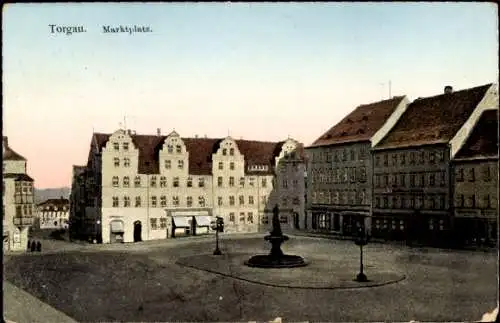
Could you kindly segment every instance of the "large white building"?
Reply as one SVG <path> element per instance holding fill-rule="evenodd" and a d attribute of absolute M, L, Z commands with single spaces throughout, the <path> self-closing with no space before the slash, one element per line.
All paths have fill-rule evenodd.
<path fill-rule="evenodd" d="M 68 229 L 69 225 L 69 200 L 62 197 L 58 199 L 49 199 L 41 203 L 37 204 L 37 213 L 38 221 L 40 229 Z"/>
<path fill-rule="evenodd" d="M 8 137 L 3 137 L 3 187 L 2 191 L 3 195 L 3 250 L 17 251 L 26 250 L 28 239 L 28 230 L 33 225 L 34 213 L 34 189 L 33 187 L 34 181 L 31 177 L 27 175 L 27 160 L 8 146 Z"/>
<path fill-rule="evenodd" d="M 279 204 L 284 229 L 297 227 L 304 216 L 304 176 L 305 168 L 302 145 L 293 139 L 277 142 L 264 142 L 235 139 L 228 137 L 222 139 L 200 138 L 181 138 L 175 131 L 166 136 L 158 135 L 138 135 L 129 130 L 119 130 L 111 134 L 93 133 L 86 169 L 75 173 L 73 181 L 75 190 L 84 186 L 85 195 L 72 202 L 71 210 L 79 209 L 80 215 L 70 215 L 70 219 L 81 219 L 77 223 L 71 220 L 71 224 L 79 227 L 70 229 L 77 235 L 86 232 L 87 237 L 104 243 L 115 242 L 129 242 L 177 237 L 183 235 L 210 233 L 209 225 L 216 215 L 223 217 L 225 224 L 224 232 L 257 232 L 268 228 L 273 206 Z"/>

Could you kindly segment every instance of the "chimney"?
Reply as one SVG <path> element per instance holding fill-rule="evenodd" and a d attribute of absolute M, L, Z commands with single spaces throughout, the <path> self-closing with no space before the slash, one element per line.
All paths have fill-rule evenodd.
<path fill-rule="evenodd" d="M 445 86 L 444 91 L 445 94 L 449 94 L 453 92 L 453 87 L 448 85 L 449 86 Z"/>
<path fill-rule="evenodd" d="M 130 135 L 132 134 L 132 130 L 131 129 L 127 129 L 127 134 Z"/>
<path fill-rule="evenodd" d="M 161 128 L 157 128 L 157 135 L 160 136 L 161 136 Z"/>

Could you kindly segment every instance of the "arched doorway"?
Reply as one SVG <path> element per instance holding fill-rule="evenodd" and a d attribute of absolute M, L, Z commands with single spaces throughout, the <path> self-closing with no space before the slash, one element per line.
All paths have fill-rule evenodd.
<path fill-rule="evenodd" d="M 134 224 L 134 242 L 138 242 L 142 241 L 142 225 L 140 221 L 135 221 Z"/>

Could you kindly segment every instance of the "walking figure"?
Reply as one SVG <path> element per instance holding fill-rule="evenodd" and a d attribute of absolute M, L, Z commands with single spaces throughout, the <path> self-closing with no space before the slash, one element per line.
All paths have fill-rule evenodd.
<path fill-rule="evenodd" d="M 41 243 L 39 240 L 36 245 L 36 248 L 37 252 L 41 252 Z"/>
<path fill-rule="evenodd" d="M 37 242 L 33 241 L 31 243 L 31 249 L 30 247 L 31 252 L 35 252 L 36 250 L 36 243 Z"/>

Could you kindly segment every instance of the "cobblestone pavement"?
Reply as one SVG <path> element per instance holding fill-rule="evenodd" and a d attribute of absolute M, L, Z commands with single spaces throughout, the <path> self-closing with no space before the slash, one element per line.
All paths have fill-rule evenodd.
<path fill-rule="evenodd" d="M 495 308 L 498 297 L 496 274 L 496 253 L 454 251 L 428 248 L 410 249 L 402 246 L 371 244 L 365 247 L 366 274 L 370 277 L 377 270 L 392 270 L 405 273 L 406 279 L 396 284 L 356 290 L 311 290 L 264 286 L 201 270 L 183 267 L 176 264 L 179 258 L 211 255 L 214 247 L 213 237 L 198 237 L 185 239 L 114 245 L 53 245 L 48 244 L 41 254 L 7 255 L 4 265 L 6 279 L 78 321 L 269 321 L 279 317 L 284 321 L 475 321 L 480 320 L 483 314 Z M 342 241 L 293 236 L 282 247 L 288 253 L 314 258 L 353 270 L 359 262 L 359 248 L 350 241 Z M 238 266 L 237 254 L 268 253 L 270 246 L 258 235 L 230 236 L 222 235 L 221 248 L 233 267 Z M 311 277 L 330 274 L 319 267 L 311 267 Z M 353 279 L 357 272 L 352 272 Z"/>

